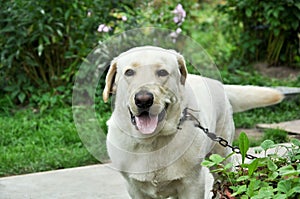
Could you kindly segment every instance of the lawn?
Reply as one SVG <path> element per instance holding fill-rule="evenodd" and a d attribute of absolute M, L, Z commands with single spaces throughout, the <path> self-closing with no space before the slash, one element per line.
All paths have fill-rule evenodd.
<path fill-rule="evenodd" d="M 23 108 L 19 110 L 15 110 L 11 109 L 6 112 L 1 112 L 0 117 L 0 163 L 0 176 L 4 176 L 28 173 L 79 166 L 98 163 L 96 159 L 92 157 L 83 145 L 77 133 L 72 117 L 72 111 L 71 107 L 57 107 L 41 113 L 35 113 L 34 109 L 30 108 Z"/>

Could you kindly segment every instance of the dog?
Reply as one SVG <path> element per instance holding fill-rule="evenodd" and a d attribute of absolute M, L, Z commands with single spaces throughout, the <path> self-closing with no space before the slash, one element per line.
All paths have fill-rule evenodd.
<path fill-rule="evenodd" d="M 113 167 L 119 170 L 126 180 L 129 194 L 132 199 L 176 198 L 181 199 L 198 199 L 211 197 L 212 180 L 205 168 L 201 168 L 201 162 L 208 153 L 217 153 L 223 156 L 228 155 L 231 151 L 214 142 L 200 129 L 195 127 L 195 120 L 182 121 L 184 110 L 188 110 L 191 115 L 199 121 L 201 125 L 216 135 L 226 139 L 229 143 L 233 141 L 234 131 L 233 112 L 239 112 L 258 107 L 266 106 L 278 103 L 283 99 L 283 95 L 275 89 L 252 86 L 224 85 L 219 81 L 196 75 L 188 74 L 184 57 L 176 51 L 153 46 L 143 46 L 130 49 L 112 60 L 111 64 L 106 77 L 106 83 L 103 93 L 103 100 L 107 102 L 111 93 L 115 95 L 114 110 L 108 122 L 107 148 Z"/>

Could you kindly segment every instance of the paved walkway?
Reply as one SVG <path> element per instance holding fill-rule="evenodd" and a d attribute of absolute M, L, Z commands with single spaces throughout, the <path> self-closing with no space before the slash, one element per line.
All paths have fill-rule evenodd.
<path fill-rule="evenodd" d="M 93 165 L 95 166 L 90 166 L 68 169 L 45 172 L 16 176 L 0 178 L 0 199 L 129 199 L 126 190 L 124 180 L 120 174 L 116 171 L 111 169 L 106 165 Z"/>
<path fill-rule="evenodd" d="M 286 131 L 290 133 L 296 134 L 300 134 L 300 120 L 295 120 L 291 121 L 277 123 L 269 124 L 257 124 L 258 129 L 259 128 L 262 128 L 281 129 Z"/>

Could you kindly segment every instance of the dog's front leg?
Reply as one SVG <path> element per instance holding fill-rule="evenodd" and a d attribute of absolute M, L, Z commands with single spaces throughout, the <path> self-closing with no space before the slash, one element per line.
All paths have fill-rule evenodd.
<path fill-rule="evenodd" d="M 131 199 L 153 199 L 153 198 L 149 196 L 144 193 L 133 184 L 128 184 L 127 186 L 127 190 L 129 194 Z"/>
<path fill-rule="evenodd" d="M 149 196 L 149 195 L 142 191 L 143 185 L 143 183 L 135 180 L 129 177 L 126 173 L 122 173 L 124 178 L 126 179 L 126 184 L 127 190 L 131 199 L 153 199 L 153 198 Z"/>
<path fill-rule="evenodd" d="M 212 192 L 211 192 L 214 180 L 213 177 L 207 168 L 202 168 L 201 166 L 197 166 L 188 176 L 182 179 L 182 186 L 180 190 L 178 190 L 178 198 L 181 199 L 207 199 L 212 198 Z"/>

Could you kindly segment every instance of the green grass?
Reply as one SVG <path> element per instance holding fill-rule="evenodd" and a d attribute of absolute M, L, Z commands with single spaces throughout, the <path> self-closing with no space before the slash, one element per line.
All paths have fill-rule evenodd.
<path fill-rule="evenodd" d="M 255 127 L 256 124 L 261 123 L 273 123 L 287 121 L 296 119 L 300 119 L 299 110 L 299 98 L 297 99 L 286 99 L 284 100 L 279 104 L 268 107 L 263 108 L 259 108 L 251 110 L 245 112 L 239 113 L 234 114 L 234 120 L 237 128 L 251 128 Z"/>
<path fill-rule="evenodd" d="M 0 163 L 0 176 L 14 175 L 41 171 L 66 168 L 97 163 L 99 162 L 93 157 L 92 157 L 83 145 L 77 133 L 72 117 L 72 111 L 70 107 L 63 107 L 50 109 L 42 113 L 34 113 L 32 108 L 14 111 L 14 113 L 9 112 L 8 109 L 0 114 Z"/>

